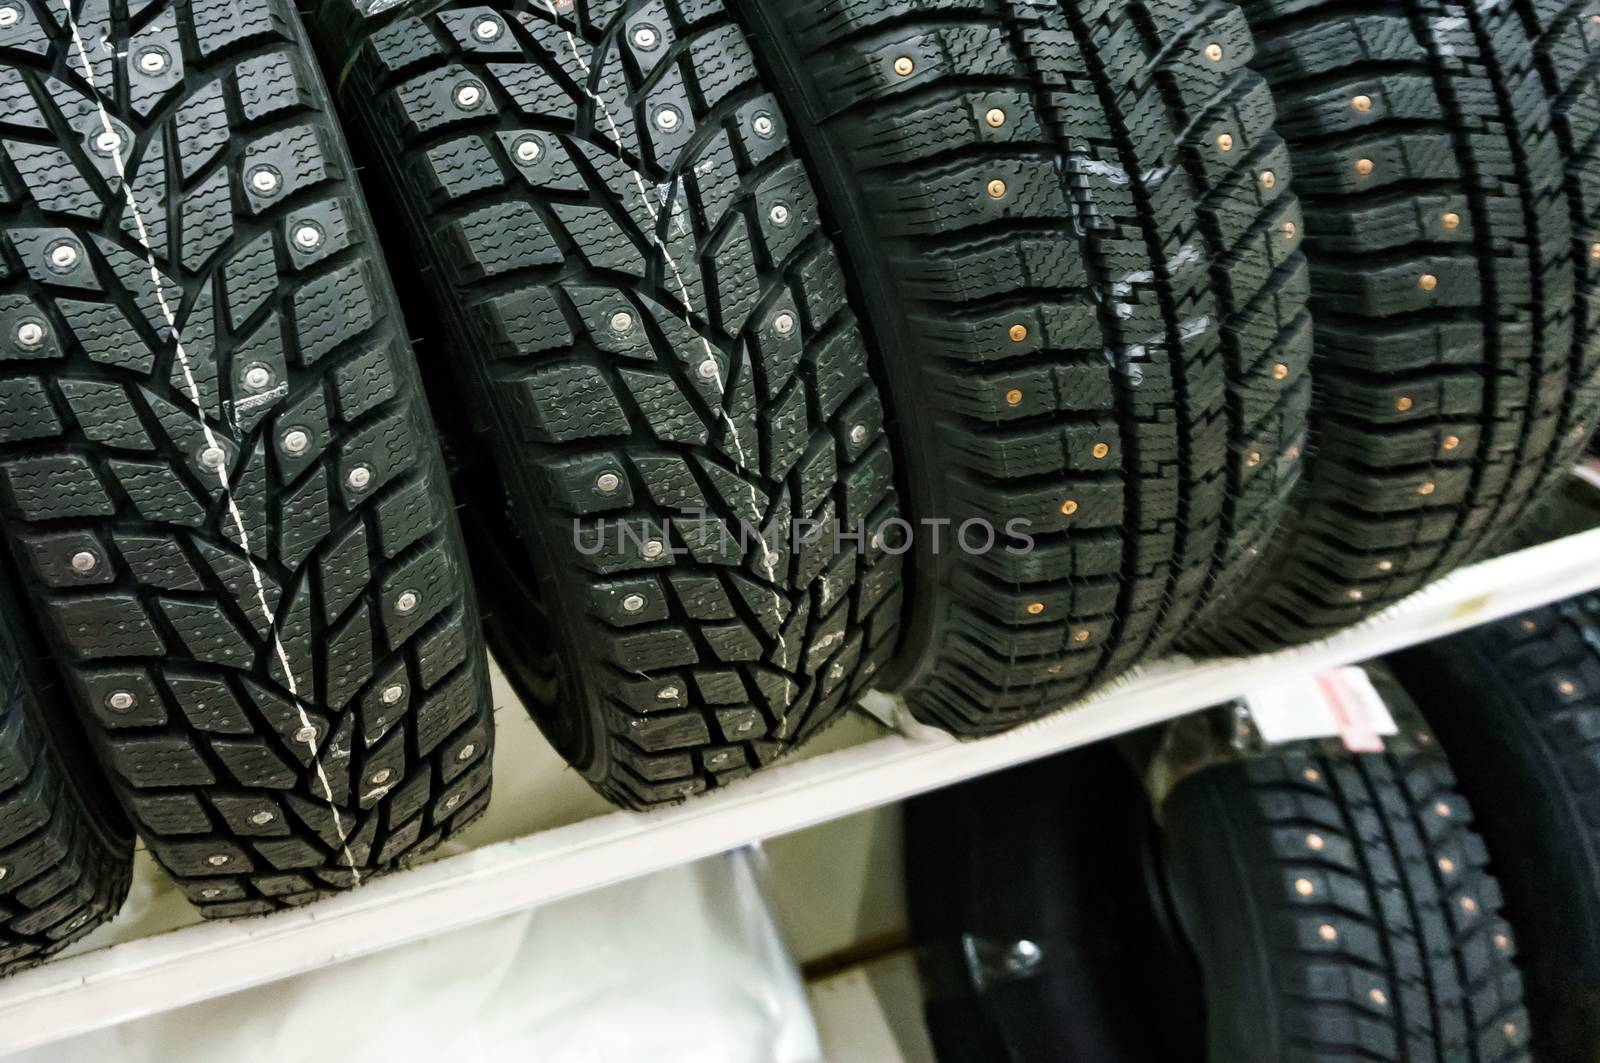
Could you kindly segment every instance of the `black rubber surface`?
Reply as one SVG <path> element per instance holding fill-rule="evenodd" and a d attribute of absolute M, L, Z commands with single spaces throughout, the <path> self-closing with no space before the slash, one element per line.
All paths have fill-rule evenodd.
<path fill-rule="evenodd" d="M 609 798 L 634 807 L 672 801 L 735 779 L 783 754 L 834 719 L 893 651 L 899 619 L 898 563 L 871 534 L 896 512 L 881 410 L 836 254 L 822 233 L 812 183 L 791 149 L 785 113 L 758 75 L 743 35 L 716 0 L 582 2 L 509 11 L 447 3 L 413 18 L 404 8 L 364 18 L 347 0 L 327 0 L 316 20 L 332 68 L 348 70 L 339 96 L 379 181 L 387 181 L 445 319 L 448 349 L 492 448 L 510 508 L 505 527 L 523 541 L 493 544 L 491 637 L 520 691 L 560 751 Z M 838 521 L 860 541 L 835 540 L 830 526 L 808 542 L 790 543 L 790 520 Z M 741 540 L 740 522 L 779 533 Z"/>
<path fill-rule="evenodd" d="M 1236 588 L 1215 622 L 1191 641 L 1196 648 L 1232 652 L 1257 650 L 1330 634 L 1483 553 L 1577 457 L 1599 411 L 1596 282 L 1600 277 L 1600 95 L 1600 29 L 1592 2 L 1412 0 L 1250 0 L 1244 5 L 1260 46 L 1254 63 L 1275 90 L 1306 216 L 1316 332 L 1315 388 L 1308 467 L 1285 527 L 1252 579 Z"/>
<path fill-rule="evenodd" d="M 1161 809 L 1168 874 L 1175 902 L 1205 976 L 1208 1058 L 1219 1063 L 1270 1063 L 1348 1059 L 1446 1063 L 1532 1059 L 1511 931 L 1499 912 L 1501 897 L 1468 809 L 1443 758 L 1386 754 L 1340 755 L 1273 756 L 1208 769 L 1179 784 Z"/>
<path fill-rule="evenodd" d="M 1473 801 L 1495 873 L 1504 886 L 1506 916 L 1516 928 L 1538 1059 L 1552 1063 L 1586 1063 L 1600 1057 L 1600 598 L 1592 595 L 1486 626 L 1454 638 L 1406 651 L 1391 659 L 1393 669 L 1415 697 L 1456 765 L 1464 793 Z"/>
<path fill-rule="evenodd" d="M 15 19 L 0 31 L 3 142 L 0 275 L 0 519 L 94 744 L 148 847 L 208 916 L 247 914 L 304 902 L 406 860 L 468 823 L 487 802 L 490 741 L 486 664 L 444 470 L 400 317 L 328 98 L 293 10 L 280 0 L 86 0 L 73 6 L 4 0 Z"/>
<path fill-rule="evenodd" d="M 60 702 L 62 692 L 24 622 L 25 611 L 8 576 L 0 571 L 0 976 L 31 966 L 76 941 L 117 914 L 129 889 L 134 836 L 70 717 L 70 709 Z"/>
<path fill-rule="evenodd" d="M 1237 582 L 1267 542 L 1299 472 L 1309 391 L 1310 326 L 1301 216 L 1265 83 L 1247 68 L 1254 45 L 1233 3 L 1171 0 L 734 0 L 757 29 L 757 51 L 792 112 L 803 155 L 819 175 L 825 213 L 848 251 L 852 286 L 881 359 L 909 518 L 948 522 L 941 550 L 925 525 L 909 558 L 910 634 L 893 673 L 922 717 L 963 735 L 995 732 L 1062 704 L 1171 642 L 1216 585 Z M 952 532 L 972 520 L 994 526 L 1000 546 L 976 556 L 951 546 Z M 1029 551 L 1008 550 L 1013 522 L 1034 539 Z"/>

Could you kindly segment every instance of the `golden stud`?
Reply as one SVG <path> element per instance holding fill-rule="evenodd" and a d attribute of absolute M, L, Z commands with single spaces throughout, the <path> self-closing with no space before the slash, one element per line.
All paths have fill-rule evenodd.
<path fill-rule="evenodd" d="M 1315 833 L 1307 834 L 1306 840 L 1306 844 L 1312 851 L 1322 851 L 1325 846 L 1325 841 L 1323 837 Z"/>
<path fill-rule="evenodd" d="M 1223 57 L 1223 50 L 1219 43 L 1212 43 L 1207 45 L 1204 53 L 1211 62 L 1220 62 Z"/>
<path fill-rule="evenodd" d="M 1469 914 L 1478 912 L 1478 904 L 1475 899 L 1469 896 L 1465 896 L 1460 899 L 1460 907 Z"/>
<path fill-rule="evenodd" d="M 1363 94 L 1355 96 L 1351 101 L 1351 105 L 1357 112 L 1364 113 L 1371 112 L 1373 105 L 1373 101 L 1371 97 Z"/>
<path fill-rule="evenodd" d="M 1104 459 L 1110 454 L 1110 448 L 1108 444 L 1102 442 L 1094 444 L 1091 451 L 1092 455 L 1095 459 Z"/>
<path fill-rule="evenodd" d="M 1330 924 L 1324 924 L 1319 927 L 1318 935 L 1323 941 L 1331 943 L 1336 941 L 1338 937 L 1338 933 L 1336 928 Z"/>
<path fill-rule="evenodd" d="M 1039 602 L 1032 602 L 1025 608 L 1030 615 L 1038 615 L 1044 611 L 1045 607 L 1043 603 Z"/>
<path fill-rule="evenodd" d="M 1024 341 L 1028 338 L 1029 332 L 1028 328 L 1022 324 L 1015 324 L 1009 328 L 1009 335 L 1012 341 L 1020 343 Z"/>
<path fill-rule="evenodd" d="M 1260 181 L 1263 187 L 1269 189 L 1274 188 L 1277 182 L 1275 172 L 1268 170 L 1260 173 Z"/>
<path fill-rule="evenodd" d="M 894 61 L 894 71 L 901 76 L 908 76 L 914 71 L 915 67 L 913 60 L 908 57 L 900 57 Z"/>
<path fill-rule="evenodd" d="M 1442 220 L 1443 225 L 1446 231 L 1454 231 L 1460 227 L 1462 220 L 1460 214 L 1453 212 L 1448 212 L 1443 215 Z"/>
<path fill-rule="evenodd" d="M 1456 449 L 1460 446 L 1461 441 L 1459 437 L 1455 435 L 1450 435 L 1445 438 L 1443 442 L 1443 449 L 1447 451 L 1452 451 Z"/>
<path fill-rule="evenodd" d="M 1375 1005 L 1382 1006 L 1386 1005 L 1387 1001 L 1387 996 L 1380 988 L 1374 988 L 1369 991 L 1369 998 Z"/>
<path fill-rule="evenodd" d="M 1296 881 L 1294 889 L 1302 896 L 1309 896 L 1314 893 L 1315 887 L 1311 881 L 1302 877 Z"/>
<path fill-rule="evenodd" d="M 1081 643 L 1088 641 L 1091 633 L 1086 629 L 1079 629 L 1074 634 L 1074 641 Z"/>
<path fill-rule="evenodd" d="M 1369 176 L 1374 172 L 1375 164 L 1371 159 L 1363 158 L 1357 161 L 1355 165 L 1356 172 L 1362 176 Z"/>
<path fill-rule="evenodd" d="M 1397 410 L 1401 412 L 1406 412 L 1411 410 L 1414 406 L 1414 402 L 1412 398 L 1408 396 L 1402 396 L 1397 400 L 1396 405 Z"/>
<path fill-rule="evenodd" d="M 1289 368 L 1286 363 L 1279 362 L 1274 365 L 1273 372 L 1273 378 L 1280 381 L 1286 379 L 1289 373 Z"/>
<path fill-rule="evenodd" d="M 988 125 L 995 128 L 1003 126 L 1006 120 L 1006 113 L 1001 108 L 992 108 L 986 112 L 985 119 Z"/>
<path fill-rule="evenodd" d="M 1433 292 L 1437 287 L 1439 282 L 1437 276 L 1432 274 L 1423 274 L 1419 279 L 1419 284 L 1422 289 L 1427 292 Z"/>
<path fill-rule="evenodd" d="M 1418 494 L 1424 496 L 1428 496 L 1434 493 L 1436 489 L 1436 483 L 1431 482 L 1425 482 L 1418 487 Z"/>
<path fill-rule="evenodd" d="M 1229 134 L 1224 133 L 1218 136 L 1216 142 L 1219 149 L 1225 153 L 1232 151 L 1234 144 L 1234 138 Z"/>
<path fill-rule="evenodd" d="M 1022 391 L 1018 389 L 1012 389 L 1007 392 L 1005 396 L 1006 403 L 1011 406 L 1016 406 L 1022 401 L 1023 395 Z"/>
<path fill-rule="evenodd" d="M 1004 181 L 999 179 L 994 179 L 989 182 L 987 186 L 988 195 L 992 198 L 997 199 L 1004 197 L 1007 191 L 1007 187 Z"/>
<path fill-rule="evenodd" d="M 1061 504 L 1060 511 L 1063 515 L 1072 515 L 1076 513 L 1079 507 L 1079 503 L 1074 500 L 1068 499 Z"/>
<path fill-rule="evenodd" d="M 1286 239 L 1292 240 L 1296 237 L 1298 232 L 1297 225 L 1293 222 L 1285 222 L 1283 226 L 1283 231 Z"/>
<path fill-rule="evenodd" d="M 1440 872 L 1447 875 L 1455 872 L 1456 866 L 1453 860 L 1447 857 L 1443 857 L 1438 861 L 1438 865 Z"/>

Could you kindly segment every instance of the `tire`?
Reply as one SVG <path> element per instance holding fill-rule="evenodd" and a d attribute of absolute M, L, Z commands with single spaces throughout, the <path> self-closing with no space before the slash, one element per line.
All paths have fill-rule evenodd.
<path fill-rule="evenodd" d="M 24 609 L 8 577 L 0 572 L 0 977 L 33 966 L 77 941 L 116 915 L 129 891 L 134 835 L 60 699 L 62 692 L 40 656 L 32 634 L 23 624 Z"/>
<path fill-rule="evenodd" d="M 881 408 L 836 254 L 822 232 L 810 180 L 791 150 L 784 111 L 757 75 L 742 33 L 715 0 L 630 0 L 508 12 L 448 4 L 417 18 L 395 10 L 368 18 L 347 0 L 325 0 L 315 22 L 331 67 L 349 71 L 340 94 L 353 130 L 396 200 L 411 249 L 429 276 L 467 404 L 480 412 L 508 502 L 507 534 L 493 547 L 491 641 L 554 746 L 609 799 L 634 808 L 668 803 L 732 781 L 784 754 L 839 716 L 894 650 L 899 625 L 898 562 L 880 538 L 739 543 L 739 524 L 786 527 L 790 517 L 877 528 L 897 513 Z"/>
<path fill-rule="evenodd" d="M 1390 663 L 1418 702 L 1458 769 L 1463 791 L 1474 802 L 1496 874 L 1504 885 L 1506 915 L 1517 929 L 1537 1058 L 1552 1063 L 1600 1059 L 1600 802 L 1596 796 L 1600 770 L 1600 598 L 1591 595 L 1400 653 Z"/>
<path fill-rule="evenodd" d="M 0 386 L 6 411 L 0 442 L 0 521 L 91 741 L 148 848 L 207 917 L 251 914 L 303 903 L 410 860 L 471 821 L 487 802 L 491 735 L 486 659 L 443 465 L 401 319 L 332 109 L 293 9 L 281 0 L 167 0 L 154 4 L 79 7 L 70 22 L 58 7 L 7 0 L 18 19 L 3 31 L 9 121 L 23 132 L 6 142 Z"/>
<path fill-rule="evenodd" d="M 1267 88 L 1247 67 L 1252 41 L 1234 4 L 1185 0 L 734 0 L 753 26 L 759 56 L 792 112 L 803 152 L 820 178 L 825 212 L 848 253 L 850 277 L 880 359 L 909 516 L 922 526 L 907 569 L 910 630 L 892 675 L 922 719 L 962 735 L 990 734 L 1059 707 L 1170 644 L 1216 587 L 1241 579 L 1276 527 L 1302 463 L 1311 338 L 1301 219 Z M 935 548 L 929 522 L 985 522 L 1000 531 L 1000 548 L 977 553 Z M 1013 527 L 1034 540 L 1031 549 L 1009 549 Z"/>
<path fill-rule="evenodd" d="M 1584 5 L 1528 0 L 1413 0 L 1351 4 L 1330 0 L 1250 0 L 1244 5 L 1259 45 L 1255 64 L 1282 101 L 1282 121 L 1306 215 L 1317 345 L 1309 463 L 1286 524 L 1262 563 L 1189 644 L 1207 652 L 1252 652 L 1321 637 L 1362 619 L 1495 546 L 1497 538 L 1576 461 L 1597 417 L 1596 234 L 1593 25 Z"/>
<path fill-rule="evenodd" d="M 1353 756 L 1334 743 L 1305 743 L 1239 755 L 1223 732 L 1210 753 L 1176 775 L 1157 811 L 1115 749 L 1103 744 L 913 803 L 907 820 L 909 910 L 929 997 L 930 1025 L 943 1062 L 1000 1059 L 1028 1063 L 1073 1059 L 1110 1063 L 1207 1059 L 1223 1063 L 1312 1063 L 1342 1059 L 1461 1061 L 1526 1060 L 1529 1025 L 1499 893 L 1468 810 L 1438 749 Z M 1157 733 L 1156 748 L 1183 750 L 1194 730 L 1165 741 L 1189 720 Z"/>

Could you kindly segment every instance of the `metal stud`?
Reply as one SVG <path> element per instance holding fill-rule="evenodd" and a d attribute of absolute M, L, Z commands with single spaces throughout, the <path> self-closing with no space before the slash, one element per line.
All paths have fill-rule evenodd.
<path fill-rule="evenodd" d="M 308 432 L 303 429 L 295 428 L 285 432 L 281 439 L 281 447 L 290 454 L 299 454 L 305 452 L 310 444 L 310 437 Z"/>
<path fill-rule="evenodd" d="M 1437 866 L 1442 874 L 1452 874 L 1456 870 L 1456 866 L 1453 860 L 1447 857 L 1443 857 L 1439 859 Z"/>
<path fill-rule="evenodd" d="M 1212 62 L 1220 62 L 1224 54 L 1221 45 L 1217 43 L 1209 43 L 1204 50 L 1205 57 Z"/>
<path fill-rule="evenodd" d="M 116 131 L 108 130 L 99 133 L 94 140 L 94 147 L 99 153 L 109 156 L 121 146 L 122 138 Z"/>
<path fill-rule="evenodd" d="M 1039 615 L 1044 611 L 1045 607 L 1042 602 L 1032 602 L 1027 605 L 1026 610 L 1030 615 Z"/>
<path fill-rule="evenodd" d="M 1406 412 L 1411 410 L 1414 405 L 1414 400 L 1408 396 L 1401 396 L 1396 403 L 1396 409 L 1400 412 Z"/>
<path fill-rule="evenodd" d="M 1289 368 L 1286 363 L 1279 362 L 1274 364 L 1273 371 L 1273 378 L 1280 381 L 1286 379 L 1289 374 Z"/>
<path fill-rule="evenodd" d="M 1533 620 L 1524 619 L 1521 623 L 1522 630 L 1530 633 L 1537 630 L 1537 625 Z"/>
<path fill-rule="evenodd" d="M 125 690 L 117 690 L 110 693 L 105 700 L 107 707 L 113 711 L 120 712 L 125 712 L 133 708 L 137 703 L 137 698 L 132 692 Z"/>
<path fill-rule="evenodd" d="M 223 468 L 227 459 L 226 451 L 217 446 L 208 446 L 199 453 L 199 460 L 202 466 L 215 472 Z"/>
<path fill-rule="evenodd" d="M 1388 559 L 1384 559 L 1377 562 L 1375 567 L 1381 572 L 1391 572 L 1394 568 L 1394 562 Z"/>
<path fill-rule="evenodd" d="M 849 435 L 851 442 L 858 445 L 866 441 L 868 430 L 864 424 L 858 424 L 851 427 Z"/>
<path fill-rule="evenodd" d="M 1301 878 L 1296 881 L 1294 887 L 1297 893 L 1303 896 L 1311 896 L 1315 891 L 1315 886 L 1309 879 Z"/>
<path fill-rule="evenodd" d="M 295 230 L 293 236 L 294 243 L 303 250 L 311 250 L 319 246 L 323 239 L 323 233 L 320 227 L 309 223 L 298 226 Z"/>
<path fill-rule="evenodd" d="M 64 272 L 73 268 L 77 263 L 80 256 L 78 248 L 72 244 L 63 242 L 52 248 L 49 253 L 50 266 L 58 272 Z"/>
<path fill-rule="evenodd" d="M 1263 187 L 1269 189 L 1274 188 L 1277 182 L 1275 171 L 1267 170 L 1260 173 L 1260 181 Z"/>
<path fill-rule="evenodd" d="M 212 887 L 208 887 L 200 891 L 199 895 L 202 899 L 207 900 L 215 899 L 221 896 L 222 890 Z"/>
<path fill-rule="evenodd" d="M 1360 601 L 1364 599 L 1364 592 L 1358 588 L 1353 588 L 1347 591 L 1347 598 L 1352 601 Z"/>
<path fill-rule="evenodd" d="M 460 750 L 456 756 L 457 762 L 464 762 L 469 760 L 476 754 L 476 748 L 475 744 L 469 743 Z"/>
<path fill-rule="evenodd" d="M 1430 481 L 1422 483 L 1418 488 L 1418 494 L 1425 496 L 1433 494 L 1436 489 L 1436 484 Z"/>
<path fill-rule="evenodd" d="M 461 85 L 455 90 L 454 98 L 458 107 L 464 110 L 475 109 L 483 100 L 483 90 L 478 84 L 470 82 Z"/>
<path fill-rule="evenodd" d="M 1110 446 L 1102 441 L 1093 445 L 1090 452 L 1095 459 L 1104 459 L 1110 454 Z"/>
<path fill-rule="evenodd" d="M 664 106 L 657 109 L 654 118 L 656 126 L 664 132 L 671 132 L 679 126 L 681 116 L 675 107 Z"/>
<path fill-rule="evenodd" d="M 85 550 L 74 553 L 70 560 L 71 569 L 81 574 L 87 574 L 93 571 L 98 565 L 98 559 L 94 553 Z"/>
<path fill-rule="evenodd" d="M 1351 105 L 1357 112 L 1364 113 L 1371 112 L 1373 105 L 1373 101 L 1371 97 L 1367 95 L 1357 95 L 1351 100 Z"/>
<path fill-rule="evenodd" d="M 270 168 L 263 166 L 252 170 L 248 177 L 251 187 L 260 193 L 265 195 L 274 193 L 278 189 L 280 182 L 278 174 Z"/>
<path fill-rule="evenodd" d="M 1460 445 L 1461 441 L 1459 437 L 1455 435 L 1451 435 L 1446 437 L 1442 444 L 1444 450 L 1449 451 L 1457 449 Z"/>
<path fill-rule="evenodd" d="M 1320 773 L 1316 768 L 1308 767 L 1302 771 L 1302 776 L 1308 783 L 1316 783 L 1320 781 L 1321 777 Z"/>
<path fill-rule="evenodd" d="M 224 866 L 230 862 L 231 856 L 219 853 L 207 856 L 207 863 L 212 866 L 217 867 Z"/>
<path fill-rule="evenodd" d="M 1462 222 L 1461 216 L 1455 212 L 1447 212 L 1442 217 L 1442 224 L 1446 231 L 1454 231 L 1459 228 Z"/>
<path fill-rule="evenodd" d="M 1337 941 L 1338 937 L 1338 933 L 1336 928 L 1330 924 L 1324 924 L 1319 927 L 1319 936 L 1323 941 L 1331 943 Z"/>
<path fill-rule="evenodd" d="M 1072 515 L 1076 513 L 1079 507 L 1079 503 L 1071 498 L 1063 502 L 1060 508 L 1060 512 L 1064 515 Z"/>
<path fill-rule="evenodd" d="M 1511 947 L 1511 942 L 1508 936 L 1503 933 L 1496 933 L 1493 938 L 1494 943 L 1499 950 L 1504 951 L 1509 951 Z"/>
<path fill-rule="evenodd" d="M 614 472 L 606 472 L 599 475 L 596 480 L 596 489 L 603 494 L 610 494 L 616 492 L 621 484 L 620 478 Z"/>
<path fill-rule="evenodd" d="M 752 125 L 756 134 L 764 139 L 769 139 L 775 134 L 776 125 L 771 115 L 765 112 L 761 112 L 754 117 Z"/>
<path fill-rule="evenodd" d="M 142 72 L 153 75 L 161 73 L 166 67 L 168 63 L 168 56 L 159 49 L 152 48 L 144 51 L 137 57 L 137 65 Z"/>
<path fill-rule="evenodd" d="M 9 28 L 14 25 L 20 20 L 21 14 L 18 8 L 11 6 L 0 7 L 0 29 Z"/>
<path fill-rule="evenodd" d="M 1262 460 L 1262 456 L 1260 452 L 1251 452 L 1247 458 L 1247 467 L 1253 468 L 1258 466 Z"/>
<path fill-rule="evenodd" d="M 794 332 L 796 325 L 796 320 L 793 314 L 785 311 L 778 314 L 773 321 L 773 328 L 780 336 L 788 336 Z"/>
<path fill-rule="evenodd" d="M 1575 695 L 1577 691 L 1576 685 L 1570 680 L 1562 680 L 1557 687 L 1558 691 L 1563 695 L 1569 697 Z"/>
<path fill-rule="evenodd" d="M 452 795 L 445 801 L 444 806 L 445 810 L 450 810 L 459 805 L 462 799 L 462 795 L 458 793 Z"/>
<path fill-rule="evenodd" d="M 989 196 L 994 199 L 999 199 L 1005 197 L 1007 190 L 1007 185 L 1003 180 L 995 179 L 989 182 L 987 186 L 987 191 Z"/>
<path fill-rule="evenodd" d="M 1074 634 L 1074 641 L 1080 643 L 1087 642 L 1091 636 L 1091 632 L 1087 629 L 1078 629 Z"/>
<path fill-rule="evenodd" d="M 519 162 L 530 163 L 536 160 L 542 152 L 542 146 L 539 140 L 528 135 L 516 141 L 514 145 L 514 153 Z"/>
<path fill-rule="evenodd" d="M 644 609 L 646 602 L 644 596 L 637 594 L 630 594 L 623 599 L 621 605 L 623 610 L 628 613 L 638 613 Z"/>
<path fill-rule="evenodd" d="M 1387 1005 L 1387 996 L 1380 988 L 1374 988 L 1369 991 L 1369 997 L 1375 1005 L 1382 1006 Z"/>
<path fill-rule="evenodd" d="M 610 317 L 609 326 L 614 333 L 625 334 L 633 329 L 635 322 L 633 315 L 626 311 L 618 311 Z"/>
<path fill-rule="evenodd" d="M 1449 818 L 1452 814 L 1451 806 L 1446 802 L 1440 801 L 1435 804 L 1433 809 L 1436 814 L 1442 818 Z"/>
<path fill-rule="evenodd" d="M 248 367 L 243 374 L 243 382 L 245 386 L 254 390 L 259 390 L 271 384 L 272 376 L 271 371 L 264 365 L 257 364 Z"/>
<path fill-rule="evenodd" d="M 985 120 L 989 126 L 996 128 L 1003 126 L 1006 120 L 1006 114 L 1003 109 L 996 107 L 988 110 L 985 116 Z"/>
<path fill-rule="evenodd" d="M 404 695 L 405 689 L 403 685 L 398 683 L 389 685 L 381 691 L 379 696 L 382 703 L 389 705 L 393 705 L 399 702 Z"/>
<path fill-rule="evenodd" d="M 370 467 L 364 464 L 358 464 L 351 469 L 347 475 L 346 482 L 349 487 L 356 490 L 363 489 L 370 484 L 372 477 L 372 472 Z"/>
<path fill-rule="evenodd" d="M 641 548 L 642 554 L 646 559 L 653 560 L 660 557 L 663 553 L 665 549 L 664 544 L 658 540 L 651 540 L 644 543 Z"/>
<path fill-rule="evenodd" d="M 369 782 L 373 785 L 382 785 L 388 782 L 394 775 L 394 771 L 389 768 L 381 768 L 369 776 Z"/>
<path fill-rule="evenodd" d="M 1307 847 L 1314 851 L 1322 851 L 1325 846 L 1325 839 L 1317 833 L 1312 833 L 1307 835 L 1306 840 Z"/>
<path fill-rule="evenodd" d="M 1028 338 L 1029 332 L 1028 328 L 1022 324 L 1013 324 L 1009 330 L 1009 336 L 1012 341 L 1019 343 L 1024 341 Z"/>
<path fill-rule="evenodd" d="M 636 28 L 632 36 L 633 42 L 637 47 L 648 50 L 653 49 L 658 45 L 660 38 L 658 33 L 653 27 L 647 25 Z"/>
<path fill-rule="evenodd" d="M 17 326 L 14 334 L 17 345 L 24 349 L 35 349 L 42 345 L 45 337 L 45 331 L 42 325 L 35 321 L 24 321 Z"/>
<path fill-rule="evenodd" d="M 1006 403 L 1011 406 L 1016 406 L 1020 404 L 1023 398 L 1023 394 L 1021 390 L 1017 389 L 1011 389 L 1006 393 L 1005 398 Z"/>
<path fill-rule="evenodd" d="M 481 41 L 488 42 L 496 40 L 504 30 L 498 19 L 485 17 L 476 22 L 473 29 L 474 36 Z"/>
<path fill-rule="evenodd" d="M 294 740 L 300 744 L 309 745 L 315 744 L 319 735 L 317 728 L 313 725 L 305 725 L 298 729 L 294 734 Z"/>
<path fill-rule="evenodd" d="M 1591 245 L 1590 252 L 1591 260 L 1600 261 L 1600 241 Z"/>
<path fill-rule="evenodd" d="M 274 813 L 265 809 L 254 814 L 250 818 L 250 822 L 255 825 L 260 826 L 264 826 L 274 821 L 276 817 Z"/>
<path fill-rule="evenodd" d="M 1355 168 L 1357 173 L 1362 176 L 1369 176 L 1373 174 L 1375 167 L 1373 160 L 1366 158 L 1360 158 L 1355 164 Z"/>
<path fill-rule="evenodd" d="M 1469 914 L 1476 913 L 1479 906 L 1475 899 L 1469 896 L 1465 896 L 1460 899 L 1459 905 L 1462 909 Z"/>
<path fill-rule="evenodd" d="M 1419 279 L 1419 285 L 1423 291 L 1432 292 L 1437 288 L 1439 281 L 1437 276 L 1432 274 L 1422 274 Z"/>
<path fill-rule="evenodd" d="M 1292 240 L 1298 235 L 1298 229 L 1296 223 L 1292 222 L 1285 222 L 1283 225 L 1283 232 L 1286 239 Z"/>
<path fill-rule="evenodd" d="M 718 366 L 714 359 L 708 359 L 699 364 L 697 371 L 699 376 L 704 379 L 711 380 L 717 377 L 719 372 Z"/>
<path fill-rule="evenodd" d="M 1220 151 L 1227 153 L 1232 151 L 1234 146 L 1234 137 L 1230 134 L 1225 133 L 1218 136 L 1216 140 L 1217 145 Z"/>
<path fill-rule="evenodd" d="M 792 216 L 789 206 L 785 203 L 780 202 L 774 204 L 769 211 L 769 218 L 773 224 L 783 227 L 788 225 Z"/>
<path fill-rule="evenodd" d="M 661 701 L 671 701 L 675 700 L 680 696 L 681 692 L 680 688 L 676 686 L 668 686 L 660 689 L 657 693 L 657 699 Z"/>
<path fill-rule="evenodd" d="M 1505 1036 L 1509 1040 L 1513 1040 L 1516 1038 L 1518 1031 L 1516 1024 L 1509 1021 L 1503 1024 L 1502 1030 Z"/>
<path fill-rule="evenodd" d="M 915 70 L 915 65 L 912 59 L 908 57 L 900 57 L 895 60 L 893 67 L 896 73 L 902 77 L 910 75 Z"/>
<path fill-rule="evenodd" d="M 397 613 L 407 614 L 415 610 L 420 602 L 420 596 L 415 590 L 405 590 L 395 600 L 394 607 Z"/>

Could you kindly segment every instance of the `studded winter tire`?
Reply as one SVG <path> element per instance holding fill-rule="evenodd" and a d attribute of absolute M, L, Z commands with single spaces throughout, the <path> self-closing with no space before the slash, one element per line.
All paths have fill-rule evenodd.
<path fill-rule="evenodd" d="M 1580 1063 L 1600 1058 L 1600 784 L 1600 599 L 1592 595 L 1485 626 L 1457 637 L 1405 651 L 1390 660 L 1394 670 L 1417 701 L 1456 767 L 1464 794 L 1474 803 L 1495 871 L 1504 889 L 1506 915 L 1517 931 L 1537 1058 L 1548 1063 Z"/>
<path fill-rule="evenodd" d="M 118 912 L 128 890 L 133 852 L 132 831 L 105 782 L 67 707 L 61 703 L 62 689 L 25 623 L 26 612 L 7 576 L 0 572 L 0 976 L 31 966 L 87 935 Z"/>
<path fill-rule="evenodd" d="M 1249 68 L 1252 40 L 1236 5 L 1199 0 L 735 0 L 754 27 L 757 52 L 792 112 L 794 135 L 815 171 L 881 366 L 916 547 L 908 554 L 906 648 L 892 671 L 921 717 L 964 735 L 999 731 L 1065 703 L 1171 643 L 1216 586 L 1239 580 L 1273 533 L 1301 464 L 1311 342 L 1301 218 L 1267 86 Z"/>
<path fill-rule="evenodd" d="M 0 0 L 3 262 L 0 271 L 0 517 L 27 590 L 100 757 L 149 849 L 208 916 L 260 913 L 349 887 L 426 849 L 471 820 L 487 802 L 490 738 L 486 663 L 442 463 L 398 310 L 333 112 L 294 10 L 283 0 L 82 0 L 71 4 Z"/>
<path fill-rule="evenodd" d="M 1309 464 L 1284 529 L 1251 579 L 1235 587 L 1216 621 L 1192 640 L 1197 648 L 1226 651 L 1260 650 L 1324 635 L 1364 617 L 1487 550 L 1578 457 L 1600 411 L 1596 283 L 1600 282 L 1599 65 L 1600 29 L 1593 4 L 1560 0 L 1403 0 L 1245 0 L 1259 48 L 1254 64 L 1276 91 L 1307 227 L 1317 346 Z"/>
<path fill-rule="evenodd" d="M 822 233 L 812 183 L 794 153 L 784 110 L 759 77 L 742 33 L 716 0 L 592 0 L 506 9 L 446 3 L 413 18 L 404 6 L 364 17 L 346 0 L 325 0 L 315 23 L 330 68 L 348 72 L 339 98 L 372 161 L 368 172 L 387 184 L 444 315 L 448 356 L 463 369 L 464 395 L 482 420 L 520 543 L 501 544 L 504 567 L 484 579 L 529 590 L 519 603 L 501 592 L 490 622 L 491 642 L 555 745 L 607 796 L 631 807 L 668 802 L 735 779 L 783 754 L 836 717 L 894 649 L 899 607 L 896 559 L 870 531 L 896 512 L 881 410 L 837 256 Z M 790 521 L 818 521 L 820 532 L 790 536 Z"/>

